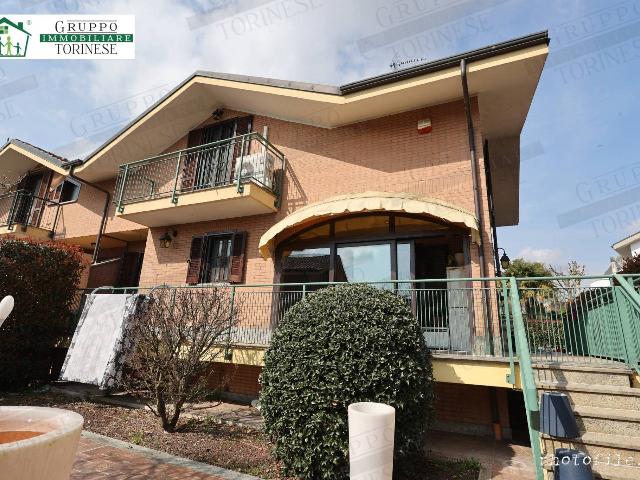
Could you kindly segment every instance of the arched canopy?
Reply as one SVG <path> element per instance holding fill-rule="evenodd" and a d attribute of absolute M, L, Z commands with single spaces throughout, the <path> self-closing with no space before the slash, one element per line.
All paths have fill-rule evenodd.
<path fill-rule="evenodd" d="M 311 204 L 297 210 L 274 225 L 262 235 L 259 245 L 260 252 L 265 259 L 270 258 L 273 254 L 277 243 L 304 225 L 347 213 L 376 212 L 401 212 L 413 214 L 424 214 L 457 226 L 462 226 L 469 229 L 475 242 L 479 237 L 478 222 L 475 216 L 465 210 L 438 199 L 420 197 L 416 195 L 407 193 L 369 192 L 358 194 L 352 194 L 333 197 L 324 201 Z"/>

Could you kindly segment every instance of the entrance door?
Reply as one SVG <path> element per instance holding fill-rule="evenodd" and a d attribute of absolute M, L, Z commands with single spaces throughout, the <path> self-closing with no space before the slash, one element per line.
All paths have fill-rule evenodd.
<path fill-rule="evenodd" d="M 17 200 L 16 213 L 14 223 L 29 224 L 30 220 L 34 220 L 31 213 L 35 213 L 33 208 L 34 204 L 34 196 L 37 196 L 40 190 L 43 179 L 43 174 L 38 174 L 36 175 L 31 175 L 25 179 L 24 179 L 22 188 L 23 194 L 20 194 Z M 38 207 L 38 214 L 40 210 Z"/>
<path fill-rule="evenodd" d="M 215 147 L 205 148 L 201 151 L 195 174 L 195 189 L 201 189 L 224 185 L 230 183 L 231 173 L 231 158 L 234 146 L 230 143 Z M 235 121 L 225 123 L 204 128 L 201 135 L 200 144 L 203 145 L 228 139 L 234 137 L 235 127 Z"/>

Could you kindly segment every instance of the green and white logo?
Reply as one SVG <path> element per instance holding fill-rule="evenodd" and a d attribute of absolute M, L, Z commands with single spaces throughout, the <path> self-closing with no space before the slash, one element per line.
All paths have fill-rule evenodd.
<path fill-rule="evenodd" d="M 0 62 L 13 60 L 61 59 L 135 59 L 135 15 L 35 15 L 6 14 L 0 13 Z"/>
<path fill-rule="evenodd" d="M 0 57 L 25 57 L 27 53 L 28 44 L 31 34 L 23 28 L 23 22 L 15 22 L 15 23 L 6 17 L 2 17 L 0 20 Z"/>

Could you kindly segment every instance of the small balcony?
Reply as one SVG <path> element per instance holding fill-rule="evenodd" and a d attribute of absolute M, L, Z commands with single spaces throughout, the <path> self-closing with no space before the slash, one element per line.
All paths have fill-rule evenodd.
<path fill-rule="evenodd" d="M 145 226 L 153 227 L 270 213 L 278 211 L 286 167 L 285 155 L 258 133 L 250 133 L 223 140 L 160 155 L 147 159 L 121 165 L 117 181 L 115 200 L 117 208 L 117 215 Z"/>
<path fill-rule="evenodd" d="M 11 234 L 18 236 L 28 236 L 36 238 L 53 238 L 56 227 L 60 214 L 60 206 L 59 202 L 38 196 L 26 190 L 19 190 L 0 195 L 0 235 Z"/>

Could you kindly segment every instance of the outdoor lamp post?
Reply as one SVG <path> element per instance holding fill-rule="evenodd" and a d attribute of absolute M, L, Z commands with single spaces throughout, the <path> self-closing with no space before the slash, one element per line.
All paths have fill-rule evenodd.
<path fill-rule="evenodd" d="M 510 264 L 510 259 L 506 253 L 505 249 L 498 247 L 500 248 L 497 248 L 498 251 L 502 250 L 503 254 L 500 258 L 500 264 L 502 269 L 505 270 L 509 268 Z"/>

